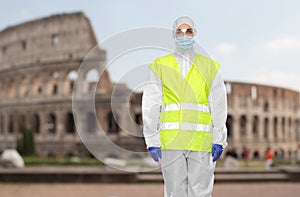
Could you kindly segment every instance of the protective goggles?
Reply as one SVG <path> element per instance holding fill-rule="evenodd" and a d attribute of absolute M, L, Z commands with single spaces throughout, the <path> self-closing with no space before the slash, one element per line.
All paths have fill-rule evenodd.
<path fill-rule="evenodd" d="M 181 29 L 177 29 L 176 31 L 176 35 L 177 37 L 181 37 L 184 36 L 185 33 L 187 36 L 193 36 L 195 32 L 195 29 L 189 28 L 183 28 Z"/>

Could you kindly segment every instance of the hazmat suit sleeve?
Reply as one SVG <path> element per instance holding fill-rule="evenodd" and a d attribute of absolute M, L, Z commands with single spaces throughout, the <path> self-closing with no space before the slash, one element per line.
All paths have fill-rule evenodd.
<path fill-rule="evenodd" d="M 213 126 L 213 139 L 212 143 L 215 144 L 220 144 L 224 149 L 227 145 L 227 130 L 226 126 L 227 112 L 227 98 L 225 86 L 224 82 L 219 72 L 219 70 L 216 74 L 214 79 L 211 85 L 211 89 L 209 97 L 209 103 L 211 111 Z"/>
<path fill-rule="evenodd" d="M 149 69 L 149 70 L 143 92 L 142 101 L 142 106 L 143 128 L 143 133 L 147 147 L 147 149 L 150 147 L 160 147 L 161 143 L 158 128 L 159 119 L 161 102 L 162 102 L 162 89 L 161 80 L 153 71 Z"/>

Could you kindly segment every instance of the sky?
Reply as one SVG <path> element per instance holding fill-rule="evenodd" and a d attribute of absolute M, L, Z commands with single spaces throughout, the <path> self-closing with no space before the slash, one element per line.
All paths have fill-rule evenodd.
<path fill-rule="evenodd" d="M 248 82 L 285 87 L 299 91 L 300 85 L 300 0 L 255 0 L 249 1 L 227 0 L 214 0 L 210 1 L 196 0 L 185 1 L 179 0 L 166 1 L 158 0 L 145 1 L 135 0 L 91 0 L 87 1 L 77 0 L 10 0 L 1 4 L 0 11 L 0 26 L 1 30 L 11 25 L 15 25 L 26 21 L 59 13 L 81 11 L 90 19 L 97 38 L 98 42 L 107 42 L 126 31 L 137 28 L 150 27 L 155 27 L 171 29 L 176 18 L 186 15 L 192 18 L 197 26 L 197 42 L 215 59 L 221 64 L 221 73 L 224 79 L 229 81 Z M 129 85 L 132 81 L 141 81 L 145 79 L 147 64 L 159 53 L 149 50 L 133 52 L 123 59 L 116 61 L 110 70 L 111 80 L 122 82 L 128 80 Z M 143 52 L 148 54 L 144 61 L 136 61 Z M 133 64 L 143 64 L 142 68 L 129 66 Z M 127 74 L 129 68 L 135 72 Z M 131 36 L 132 41 L 138 37 Z"/>

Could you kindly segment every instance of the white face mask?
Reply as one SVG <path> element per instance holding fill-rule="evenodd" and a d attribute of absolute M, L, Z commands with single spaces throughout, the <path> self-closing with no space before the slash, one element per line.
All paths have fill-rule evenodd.
<path fill-rule="evenodd" d="M 195 42 L 195 41 L 194 37 L 187 37 L 186 36 L 182 37 L 176 38 L 176 45 L 184 52 L 188 50 L 192 47 Z"/>

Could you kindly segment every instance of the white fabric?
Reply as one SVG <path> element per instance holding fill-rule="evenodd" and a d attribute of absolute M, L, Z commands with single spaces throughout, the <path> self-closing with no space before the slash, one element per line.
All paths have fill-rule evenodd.
<path fill-rule="evenodd" d="M 189 17 L 185 16 L 181 17 L 180 17 L 176 19 L 173 25 L 173 38 L 177 37 L 176 36 L 176 29 L 182 24 L 187 24 L 191 26 L 192 29 L 193 27 L 194 31 L 194 36 L 196 36 L 196 25 L 193 20 Z"/>
<path fill-rule="evenodd" d="M 142 99 L 142 107 L 143 129 L 143 133 L 147 147 L 147 149 L 150 147 L 160 147 L 161 145 L 159 133 L 158 128 L 160 109 L 161 104 L 162 100 L 162 92 L 161 81 L 158 77 L 153 71 L 149 69 L 149 72 L 144 87 Z"/>
<path fill-rule="evenodd" d="M 182 122 L 180 126 L 179 122 L 165 122 L 163 123 L 159 123 L 159 128 L 157 129 L 161 130 L 178 129 L 187 130 L 191 130 L 207 132 L 211 132 L 213 131 L 212 126 L 208 125 L 201 124 L 191 123 Z"/>
<path fill-rule="evenodd" d="M 159 162 L 160 162 L 161 167 L 164 180 L 164 197 L 211 197 L 212 195 L 214 180 L 214 171 L 216 162 L 212 162 L 212 154 L 207 152 L 184 151 L 168 150 L 162 150 L 162 157 Z"/>

